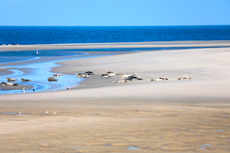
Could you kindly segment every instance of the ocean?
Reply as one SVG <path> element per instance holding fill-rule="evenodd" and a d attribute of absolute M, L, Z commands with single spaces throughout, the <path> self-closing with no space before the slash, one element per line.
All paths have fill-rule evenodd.
<path fill-rule="evenodd" d="M 50 44 L 73 43 L 92 43 L 115 42 L 138 42 L 161 41 L 174 41 L 197 40 L 230 40 L 230 25 L 221 25 L 219 26 L 154 26 L 128 27 L 82 27 L 66 26 L 62 27 L 54 26 L 56 27 L 50 26 L 0 26 L 0 45 L 5 44 L 20 44 L 24 45 L 33 44 Z"/>
<path fill-rule="evenodd" d="M 73 43 L 94 43 L 117 42 L 138 42 L 161 41 L 175 41 L 198 40 L 230 40 L 230 26 L 226 25 L 221 26 L 157 26 L 125 27 L 76 27 L 68 26 L 64 27 L 40 26 L 0 26 L 0 45 L 6 44 L 19 44 L 23 45 L 40 44 L 50 44 Z M 128 49 L 120 48 L 88 49 L 80 49 L 50 50 L 46 50 L 40 51 L 37 55 L 35 50 L 30 51 L 4 52 L 0 52 L 0 64 L 3 63 L 16 62 L 30 60 L 35 59 L 35 57 L 52 56 L 75 56 L 80 55 L 82 51 L 86 51 L 115 52 L 130 52 L 152 50 L 182 49 L 190 49 L 188 48 L 184 48 L 132 48 Z"/>

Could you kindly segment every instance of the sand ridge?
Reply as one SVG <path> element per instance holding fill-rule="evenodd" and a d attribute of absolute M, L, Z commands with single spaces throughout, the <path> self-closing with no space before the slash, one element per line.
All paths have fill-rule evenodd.
<path fill-rule="evenodd" d="M 106 48 L 152 48 L 171 47 L 219 47 L 223 46 L 226 47 L 230 46 L 230 41 L 228 40 L 222 40 L 220 41 L 169 41 L 149 42 L 128 42 L 122 43 L 124 42 L 116 43 L 88 43 L 68 44 L 49 44 L 29 45 L 19 45 L 13 46 L 15 45 L 7 46 L 0 46 L 0 51 L 4 51 L 21 50 L 25 50 L 44 49 L 87 49 Z"/>

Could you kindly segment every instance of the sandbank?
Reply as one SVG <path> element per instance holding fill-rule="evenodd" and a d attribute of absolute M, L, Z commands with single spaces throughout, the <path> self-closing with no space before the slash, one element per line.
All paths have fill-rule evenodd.
<path fill-rule="evenodd" d="M 0 51 L 4 51 L 21 50 L 25 50 L 44 49 L 88 49 L 107 48 L 146 48 L 175 47 L 219 47 L 223 46 L 227 47 L 230 46 L 230 41 L 228 40 L 221 40 L 219 41 L 169 41 L 149 42 L 139 42 L 111 43 L 86 43 L 66 44 L 48 44 L 28 45 L 21 45 L 13 46 L 15 45 L 7 46 L 0 46 Z"/>
<path fill-rule="evenodd" d="M 74 74 L 77 72 L 94 71 L 96 75 L 82 81 L 79 85 L 67 90 L 36 93 L 8 95 L 0 95 L 0 124 L 1 144 L 0 149 L 4 152 L 230 152 L 230 144 L 230 83 L 229 79 L 230 75 L 229 69 L 230 63 L 230 48 L 210 48 L 206 49 L 172 50 L 163 51 L 143 52 L 135 53 L 66 61 L 59 64 L 63 65 L 52 69 L 53 72 L 68 74 Z M 145 80 L 128 83 L 111 83 L 115 80 L 119 80 L 119 77 L 103 79 L 99 75 L 108 71 L 113 71 L 117 73 L 125 73 L 130 74 L 137 73 Z M 198 42 L 177 42 L 178 45 L 192 45 L 209 44 L 213 46 L 227 46 L 229 41 Z M 155 79 L 159 77 L 166 77 L 170 80 L 158 82 L 151 82 L 150 79 Z M 178 80 L 178 76 L 191 76 L 192 80 Z M 65 47 L 72 44 L 63 45 L 59 44 L 49 46 L 60 46 Z M 128 44 L 129 47 L 139 45 L 139 43 Z M 18 115 L 19 110 L 25 115 Z M 6 114 L 4 113 L 17 113 L 17 115 Z M 109 44 L 100 44 L 100 47 Z M 38 46 L 34 46 L 30 48 L 35 48 Z M 152 42 L 156 43 L 163 44 L 158 42 Z"/>

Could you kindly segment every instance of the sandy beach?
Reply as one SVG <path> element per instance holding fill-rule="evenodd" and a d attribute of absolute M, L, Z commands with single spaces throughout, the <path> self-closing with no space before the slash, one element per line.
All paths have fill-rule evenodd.
<path fill-rule="evenodd" d="M 85 79 L 78 85 L 73 85 L 70 90 L 64 90 L 45 92 L 8 95 L 0 95 L 0 152 L 107 152 L 226 152 L 230 152 L 230 70 L 230 41 L 180 41 L 176 42 L 113 43 L 87 44 L 72 44 L 0 46 L 0 51 L 17 50 L 80 48 L 118 48 L 177 47 L 224 47 L 222 48 L 205 48 L 138 52 L 99 57 L 66 61 L 59 63 L 63 66 L 54 67 L 51 72 L 73 75 L 80 72 L 92 71 L 97 74 Z M 101 74 L 106 73 L 108 70 L 117 73 L 131 74 L 138 73 L 143 80 L 127 83 L 111 83 L 120 80 L 118 76 L 111 78 L 101 78 Z M 168 80 L 156 82 L 149 80 L 158 78 L 167 76 Z M 190 76 L 190 80 L 177 80 L 182 76 Z M 0 70 L 2 74 L 11 73 L 6 70 Z"/>

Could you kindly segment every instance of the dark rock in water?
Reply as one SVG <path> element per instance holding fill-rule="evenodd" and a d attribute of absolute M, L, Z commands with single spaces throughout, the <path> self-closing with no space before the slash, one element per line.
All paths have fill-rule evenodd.
<path fill-rule="evenodd" d="M 13 84 L 13 86 L 18 86 L 18 84 Z"/>
<path fill-rule="evenodd" d="M 115 72 L 109 71 L 106 73 L 113 73 Z"/>

